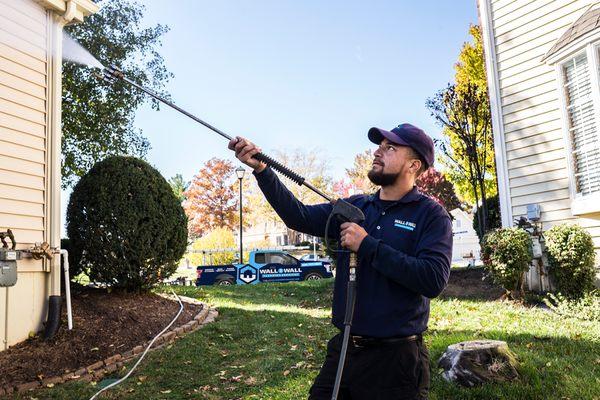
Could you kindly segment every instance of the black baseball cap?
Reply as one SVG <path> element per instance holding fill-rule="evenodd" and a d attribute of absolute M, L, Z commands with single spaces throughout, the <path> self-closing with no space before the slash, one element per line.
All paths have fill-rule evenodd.
<path fill-rule="evenodd" d="M 368 137 L 370 141 L 376 144 L 380 144 L 384 137 L 396 144 L 410 147 L 421 156 L 423 161 L 427 164 L 427 167 L 432 167 L 434 163 L 434 144 L 432 139 L 422 130 L 413 125 L 405 123 L 401 124 L 389 131 L 374 127 L 368 131 Z"/>

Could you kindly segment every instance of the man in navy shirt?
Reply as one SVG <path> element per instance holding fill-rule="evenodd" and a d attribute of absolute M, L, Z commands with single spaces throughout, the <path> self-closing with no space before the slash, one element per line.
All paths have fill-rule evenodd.
<path fill-rule="evenodd" d="M 446 286 L 449 277 L 452 248 L 452 229 L 450 217 L 442 206 L 416 189 L 415 180 L 434 163 L 434 142 L 421 129 L 409 124 L 402 124 L 390 131 L 372 127 L 368 133 L 369 139 L 379 146 L 374 153 L 373 165 L 367 177 L 381 188 L 375 194 L 353 196 L 346 200 L 363 210 L 366 218 L 362 226 L 347 222 L 333 228 L 328 235 L 338 238 L 342 246 L 358 255 L 356 304 L 348 353 L 340 390 L 339 399 L 427 399 L 429 385 L 429 357 L 421 335 L 427 328 L 430 298 L 438 296 Z M 327 219 L 332 209 L 332 204 L 306 205 L 300 202 L 280 181 L 274 172 L 264 164 L 251 158 L 261 150 L 245 139 L 239 137 L 230 141 L 229 148 L 235 151 L 238 159 L 253 168 L 258 184 L 268 201 L 289 228 L 323 238 Z M 310 391 L 309 400 L 331 399 L 342 341 L 341 332 L 329 341 L 325 361 Z M 339 329 L 343 330 L 349 257 L 348 253 L 340 253 L 338 257 L 334 290 L 332 323 Z"/>

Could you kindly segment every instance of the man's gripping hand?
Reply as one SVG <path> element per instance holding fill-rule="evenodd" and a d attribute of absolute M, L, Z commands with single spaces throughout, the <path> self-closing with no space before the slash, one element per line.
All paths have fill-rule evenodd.
<path fill-rule="evenodd" d="M 368 235 L 364 228 L 357 224 L 349 222 L 341 223 L 341 245 L 345 248 L 354 252 L 357 252 L 364 238 Z"/>
<path fill-rule="evenodd" d="M 230 150 L 234 150 L 237 158 L 242 162 L 252 168 L 253 168 L 256 173 L 260 173 L 266 168 L 266 164 L 251 157 L 258 153 L 262 150 L 251 142 L 241 137 L 238 136 L 229 142 L 228 147 Z"/>

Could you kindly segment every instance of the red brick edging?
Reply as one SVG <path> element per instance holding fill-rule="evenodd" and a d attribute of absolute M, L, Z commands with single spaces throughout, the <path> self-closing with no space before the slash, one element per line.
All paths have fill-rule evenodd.
<path fill-rule="evenodd" d="M 137 346 L 126 352 L 114 355 L 73 372 L 66 373 L 60 376 L 56 376 L 16 385 L 11 385 L 0 387 L 0 396 L 17 392 L 22 392 L 43 387 L 54 387 L 55 385 L 76 380 L 80 380 L 89 382 L 101 380 L 106 375 L 114 372 L 122 367 L 124 363 L 137 357 L 143 352 L 150 342 L 150 340 L 142 345 Z M 166 332 L 155 340 L 151 350 L 155 350 L 161 348 L 175 341 L 175 339 L 185 336 L 188 333 L 200 329 L 205 325 L 214 321 L 218 315 L 217 309 L 210 309 L 208 305 L 192 298 L 180 296 L 179 297 L 183 303 L 200 304 L 204 307 L 192 320 L 185 324 Z M 163 296 L 173 299 L 171 296 Z"/>

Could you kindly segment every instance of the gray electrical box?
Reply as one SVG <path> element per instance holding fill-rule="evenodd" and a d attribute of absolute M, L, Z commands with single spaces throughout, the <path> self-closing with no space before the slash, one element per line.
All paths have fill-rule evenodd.
<path fill-rule="evenodd" d="M 541 211 L 540 206 L 539 204 L 528 204 L 527 207 L 527 219 L 531 221 L 535 222 L 540 220 Z"/>
<path fill-rule="evenodd" d="M 20 251 L 4 248 L 0 248 L 0 287 L 9 287 L 15 285 L 17 281 L 17 262 L 20 258 Z"/>

